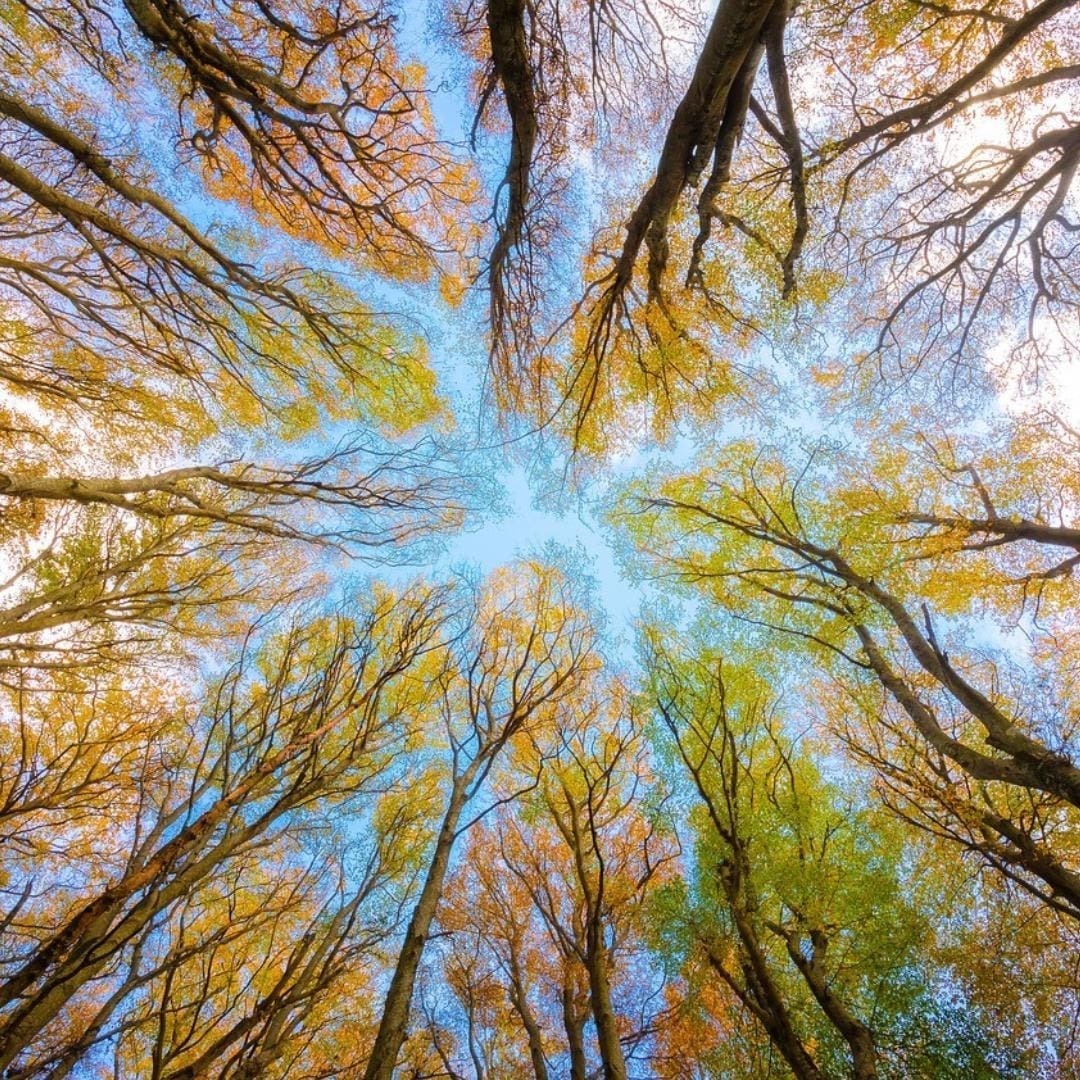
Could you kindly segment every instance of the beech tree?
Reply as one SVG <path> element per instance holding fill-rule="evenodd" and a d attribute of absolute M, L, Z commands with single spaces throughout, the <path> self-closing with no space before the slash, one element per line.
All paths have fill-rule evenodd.
<path fill-rule="evenodd" d="M 868 678 L 880 694 L 871 713 L 880 727 L 868 738 L 853 731 L 849 740 L 857 753 L 881 764 L 883 776 L 901 801 L 926 808 L 935 828 L 951 829 L 960 841 L 1058 909 L 1076 915 L 1078 898 L 1070 807 L 1076 807 L 1076 765 L 1066 751 L 1074 729 L 1068 710 L 1056 715 L 1053 692 L 1043 702 L 1027 698 L 1024 672 L 1012 675 L 949 642 L 937 606 L 950 616 L 973 606 L 963 575 L 949 576 L 942 564 L 1024 541 L 1053 553 L 1030 577 L 1055 582 L 1067 576 L 1056 553 L 1075 550 L 1073 531 L 1040 519 L 1001 515 L 975 465 L 940 460 L 936 472 L 981 504 L 979 513 L 922 511 L 904 502 L 904 474 L 873 492 L 837 491 L 835 501 L 812 506 L 798 492 L 812 461 L 796 476 L 754 452 L 738 485 L 696 477 L 676 483 L 672 495 L 651 498 L 649 505 L 693 530 L 690 551 L 671 554 L 679 572 L 715 585 L 721 600 L 748 588 L 761 594 L 754 619 L 809 643 L 830 667 L 839 658 L 844 679 L 851 671 L 862 676 L 850 696 L 865 707 Z M 710 544 L 698 523 L 733 537 L 720 548 Z M 1053 835 L 1062 828 L 1062 850 L 1055 852 Z M 933 790 L 936 813 L 921 801 Z M 897 750 L 889 751 L 890 735 L 898 738 Z M 1013 579 L 1012 588 L 1030 583 Z M 1007 688 L 1015 680 L 1017 697 Z"/>
<path fill-rule="evenodd" d="M 266 646 L 271 667 L 266 681 L 250 682 L 249 669 L 259 661 L 244 655 L 208 698 L 206 716 L 178 717 L 175 746 L 157 740 L 117 822 L 130 837 L 131 849 L 117 851 L 119 872 L 108 874 L 106 865 L 88 867 L 91 876 L 75 888 L 56 894 L 33 887 L 35 868 L 23 901 L 36 892 L 45 910 L 33 921 L 24 909 L 8 957 L 4 986 L 3 1067 L 15 1061 L 81 989 L 93 980 L 163 912 L 211 876 L 223 875 L 231 860 L 258 845 L 277 824 L 320 797 L 355 795 L 378 783 L 393 761 L 393 747 L 408 734 L 398 717 L 424 702 L 404 675 L 437 645 L 446 600 L 438 590 L 420 590 L 402 597 L 385 596 L 361 621 L 341 620 L 295 628 Z M 25 809 L 41 817 L 67 809 L 60 805 Z"/>
<path fill-rule="evenodd" d="M 412 912 L 385 1000 L 380 1024 L 365 1073 L 367 1080 L 391 1076 L 404 1039 L 416 973 L 440 900 L 454 843 L 478 817 L 465 818 L 501 754 L 570 696 L 591 665 L 591 628 L 583 611 L 576 606 L 568 582 L 541 565 L 522 566 L 519 578 L 496 579 L 487 595 L 479 596 L 475 629 L 468 635 L 460 666 L 448 669 L 443 676 L 442 719 L 450 757 L 449 792 L 419 896 Z M 512 792 L 498 801 L 514 797 Z"/>
<path fill-rule="evenodd" d="M 709 652 L 698 639 L 665 643 L 652 626 L 644 644 L 653 660 L 655 707 L 674 754 L 700 804 L 689 820 L 696 835 L 699 875 L 689 879 L 687 893 L 673 892 L 668 933 L 682 943 L 690 985 L 743 1007 L 794 1077 L 885 1076 L 904 1058 L 900 1071 L 946 1075 L 994 1075 L 1009 1053 L 979 1030 L 984 1018 L 972 1009 L 966 1041 L 949 1048 L 954 1035 L 934 1010 L 917 968 L 930 939 L 922 908 L 941 885 L 932 878 L 901 883 L 906 872 L 902 836 L 874 816 L 880 811 L 854 791 L 845 791 L 819 772 L 808 751 L 785 734 L 783 709 L 759 677 Z M 760 1061 L 747 1072 L 768 1070 Z"/>

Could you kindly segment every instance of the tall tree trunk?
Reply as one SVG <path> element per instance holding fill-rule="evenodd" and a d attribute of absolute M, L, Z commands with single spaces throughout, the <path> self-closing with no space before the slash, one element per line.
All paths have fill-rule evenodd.
<path fill-rule="evenodd" d="M 394 1068 L 404 1042 L 417 971 L 440 900 L 461 813 L 467 801 L 466 792 L 475 772 L 471 765 L 454 783 L 449 802 L 438 836 L 421 893 L 412 914 L 385 1001 L 380 1024 L 364 1076 L 364 1080 L 392 1080 Z"/>
<path fill-rule="evenodd" d="M 598 1046 L 601 1058 L 604 1080 L 627 1080 L 627 1071 L 611 998 L 611 990 L 607 967 L 607 950 L 603 941 L 603 926 L 598 912 L 590 914 L 587 936 L 587 964 L 590 992 L 590 1002 L 597 1033 Z"/>
<path fill-rule="evenodd" d="M 871 1030 L 832 992 L 824 970 L 824 956 L 830 941 L 823 931 L 816 929 L 810 931 L 811 954 L 808 959 L 800 949 L 798 939 L 790 932 L 780 927 L 780 933 L 784 940 L 790 957 L 802 975 L 822 1010 L 847 1044 L 852 1056 L 854 1080 L 877 1080 L 877 1056 Z"/>
<path fill-rule="evenodd" d="M 527 999 L 525 986 L 514 944 L 510 945 L 510 971 L 511 981 L 509 991 L 510 1002 L 521 1020 L 527 1036 L 529 1049 L 535 1080 L 548 1080 L 546 1060 L 543 1049 L 541 1032 Z"/>
<path fill-rule="evenodd" d="M 731 905 L 731 912 L 742 947 L 743 957 L 742 965 L 750 1000 L 754 1003 L 756 1012 L 773 1044 L 789 1065 L 797 1080 L 826 1080 L 797 1031 L 783 996 L 774 979 L 751 917 L 745 909 L 740 887 L 729 877 L 724 883 Z"/>
<path fill-rule="evenodd" d="M 47 974 L 41 986 L 6 1018 L 0 1030 L 0 1070 L 6 1069 L 66 1005 L 68 1001 L 149 924 L 155 915 L 220 867 L 236 851 L 266 831 L 270 824 L 289 808 L 282 802 L 249 825 L 225 836 L 214 848 L 182 869 L 172 879 L 158 883 L 170 870 L 173 859 L 191 854 L 191 849 L 220 818 L 209 812 L 195 827 L 189 827 L 142 868 L 106 890 L 77 913 L 46 947 L 13 978 L 5 989 L 32 975 Z M 124 911 L 125 901 L 146 881 L 151 887 L 130 910 Z M 56 956 L 65 956 L 50 975 L 46 963 Z"/>
<path fill-rule="evenodd" d="M 568 980 L 562 989 L 562 1009 L 564 1029 L 566 1033 L 570 1059 L 570 1080 L 587 1080 L 587 1067 L 584 1043 L 584 1027 L 585 1017 L 576 1007 L 575 994 Z"/>

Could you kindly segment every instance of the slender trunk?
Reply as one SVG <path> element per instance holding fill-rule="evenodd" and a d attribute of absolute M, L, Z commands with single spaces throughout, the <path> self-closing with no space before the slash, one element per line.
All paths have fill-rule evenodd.
<path fill-rule="evenodd" d="M 782 992 L 775 981 L 752 914 L 745 897 L 745 883 L 751 873 L 745 843 L 741 837 L 735 837 L 734 858 L 721 870 L 720 879 L 740 943 L 741 961 L 745 990 L 739 995 L 761 1022 L 774 1046 L 788 1064 L 797 1080 L 826 1080 L 797 1031 Z"/>
<path fill-rule="evenodd" d="M 570 1060 L 570 1080 L 587 1080 L 587 1067 L 584 1043 L 584 1031 L 585 1015 L 577 1010 L 573 988 L 568 981 L 564 986 L 562 992 L 562 1011 L 564 1028 L 567 1038 Z"/>
<path fill-rule="evenodd" d="M 535 1080 L 548 1080 L 546 1060 L 543 1049 L 541 1032 L 527 1000 L 526 991 L 516 952 L 511 942 L 510 961 L 510 972 L 511 980 L 509 995 L 511 1003 L 520 1018 L 526 1033 Z"/>
<path fill-rule="evenodd" d="M 298 945 L 278 983 L 244 1016 L 215 1040 L 196 1060 L 179 1069 L 165 1074 L 164 1080 L 196 1080 L 209 1075 L 212 1066 L 241 1040 L 247 1041 L 251 1032 L 263 1029 L 244 1049 L 245 1058 L 232 1075 L 235 1080 L 256 1080 L 279 1055 L 288 1031 L 303 1019 L 317 1002 L 319 991 L 327 989 L 330 984 L 324 969 L 327 959 L 341 944 L 359 902 L 359 898 L 337 912 L 316 948 L 311 950 L 312 939 L 305 936 Z"/>
<path fill-rule="evenodd" d="M 988 745 L 1009 755 L 1014 765 L 1022 771 L 1031 771 L 1033 779 L 1024 786 L 1039 787 L 1080 807 L 1080 770 L 1067 755 L 1056 752 L 1026 733 L 985 695 L 962 676 L 949 661 L 947 654 L 937 646 L 925 604 L 926 634 L 920 631 L 913 617 L 899 600 L 875 581 L 859 574 L 835 552 L 805 544 L 810 553 L 827 558 L 842 581 L 853 586 L 887 612 L 903 637 L 916 661 L 929 674 L 984 727 Z M 881 665 L 875 662 L 867 643 L 868 632 L 865 627 L 854 626 L 876 671 Z M 896 692 L 879 672 L 879 677 L 896 697 Z M 988 762 L 995 760 L 982 755 L 974 755 Z M 898 699 L 911 716 L 911 711 L 903 700 Z"/>
<path fill-rule="evenodd" d="M 97 1011 L 77 1040 L 73 1042 L 47 1074 L 44 1080 L 65 1080 L 83 1056 L 98 1040 L 104 1027 L 118 1007 L 136 987 L 145 983 L 146 977 L 139 974 L 144 939 L 135 945 L 129 966 L 128 976 Z M 8 1070 L 12 1080 L 20 1080 L 21 1072 Z M 24 1075 L 42 1075 L 42 1068 Z"/>
<path fill-rule="evenodd" d="M 405 1037 L 417 971 L 440 900 L 460 817 L 467 800 L 466 793 L 474 771 L 471 767 L 455 781 L 421 893 L 412 914 L 385 1001 L 378 1031 L 364 1075 L 364 1080 L 392 1080 L 394 1068 Z"/>
<path fill-rule="evenodd" d="M 64 957 L 39 988 L 7 1018 L 0 1032 L 0 1070 L 6 1069 L 87 982 L 91 980 L 123 947 L 147 927 L 154 916 L 225 862 L 236 850 L 265 831 L 267 827 L 289 807 L 283 803 L 272 808 L 257 821 L 226 836 L 202 858 L 181 869 L 171 880 L 160 883 L 150 879 L 150 888 L 125 915 L 123 902 L 131 895 L 130 881 L 144 881 L 149 867 L 157 867 L 157 877 L 166 875 L 172 866 L 160 854 L 143 870 L 103 893 L 83 909 L 42 952 L 47 958 Z M 32 960 L 7 986 L 32 974 L 48 972 L 48 965 L 37 965 Z M 206 829 L 184 831 L 205 838 Z M 72 930 L 81 931 L 76 938 Z M 162 851 L 172 848 L 170 842 Z"/>
<path fill-rule="evenodd" d="M 28 988 L 89 935 L 104 921 L 108 923 L 118 915 L 126 901 L 141 891 L 154 885 L 186 857 L 195 852 L 228 816 L 248 799 L 281 768 L 299 756 L 340 722 L 341 717 L 336 716 L 310 733 L 294 740 L 261 763 L 194 821 L 183 829 L 143 865 L 106 889 L 81 909 L 0 988 L 0 1007 L 20 998 Z M 274 809 L 261 817 L 258 822 L 265 828 L 288 807 L 284 799 Z M 250 826 L 244 830 L 245 835 L 255 835 Z"/>
<path fill-rule="evenodd" d="M 789 954 L 822 1010 L 847 1044 L 852 1055 L 854 1080 L 877 1080 L 877 1056 L 871 1032 L 831 990 L 823 968 L 824 955 L 828 945 L 828 938 L 821 930 L 810 931 L 812 951 L 809 960 L 804 956 L 793 933 L 779 928 Z"/>

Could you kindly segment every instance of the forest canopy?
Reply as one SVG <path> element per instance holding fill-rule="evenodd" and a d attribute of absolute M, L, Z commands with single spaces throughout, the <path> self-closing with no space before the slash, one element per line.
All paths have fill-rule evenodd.
<path fill-rule="evenodd" d="M 1072 0 L 333 0 L 0 0 L 0 1076 L 7 1080 L 520 1080 L 1078 1080 L 1080 1067 L 1080 21 Z"/>

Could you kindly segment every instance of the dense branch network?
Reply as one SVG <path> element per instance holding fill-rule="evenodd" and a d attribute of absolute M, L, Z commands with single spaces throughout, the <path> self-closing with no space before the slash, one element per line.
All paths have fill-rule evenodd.
<path fill-rule="evenodd" d="M 1077 341 L 1080 40 L 1069 0 L 716 0 L 453 0 L 422 6 L 348 0 L 11 0 L 0 33 L 0 1073 L 11 1080 L 104 1076 L 176 1080 L 487 1080 L 1065 1078 L 1080 1054 L 1080 625 L 1080 435 L 1064 404 Z M 588 552 L 550 543 L 489 567 L 520 539 L 497 489 L 511 463 L 585 508 Z M 606 590 L 635 588 L 639 606 L 634 624 L 605 616 Z M 627 577 L 589 559 L 602 533 Z"/>

